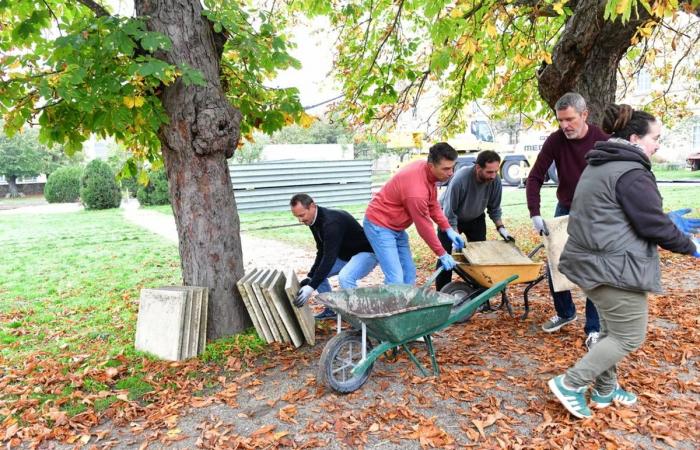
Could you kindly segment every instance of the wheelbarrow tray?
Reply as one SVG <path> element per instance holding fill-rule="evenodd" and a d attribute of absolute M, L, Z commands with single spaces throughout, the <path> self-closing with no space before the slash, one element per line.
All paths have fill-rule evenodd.
<path fill-rule="evenodd" d="M 450 314 L 454 300 L 452 296 L 408 285 L 391 285 L 367 287 L 337 291 L 319 296 L 319 302 L 334 310 L 357 329 L 364 323 L 370 336 L 382 341 L 397 343 L 414 336 L 418 336 L 446 322 Z"/>
<path fill-rule="evenodd" d="M 517 263 L 503 263 L 475 264 L 469 263 L 463 254 L 459 253 L 454 253 L 453 257 L 458 264 L 459 268 L 466 272 L 476 283 L 483 287 L 491 287 L 502 280 L 507 279 L 514 275 L 518 277 L 514 282 L 516 284 L 531 282 L 539 277 L 541 269 L 543 263 L 539 262 Z"/>
<path fill-rule="evenodd" d="M 486 287 L 491 287 L 502 280 L 508 278 L 513 275 L 517 275 L 518 277 L 514 284 L 530 282 L 538 278 L 543 264 L 539 262 L 534 262 L 529 264 L 510 265 L 506 264 L 472 265 L 474 264 L 459 264 L 459 267 L 463 270 L 481 286 Z"/>

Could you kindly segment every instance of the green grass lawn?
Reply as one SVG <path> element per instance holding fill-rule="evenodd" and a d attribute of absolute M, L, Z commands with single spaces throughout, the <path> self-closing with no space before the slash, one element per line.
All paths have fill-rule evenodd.
<path fill-rule="evenodd" d="M 657 169 L 652 167 L 652 169 L 658 181 L 664 181 L 687 180 L 693 180 L 695 181 L 700 180 L 700 171 L 691 171 L 690 169 L 676 170 L 669 170 L 661 168 Z"/>
<path fill-rule="evenodd" d="M 39 349 L 50 354 L 90 341 L 97 343 L 94 350 L 101 354 L 103 350 L 116 354 L 132 347 L 139 289 L 143 287 L 179 283 L 180 275 L 177 247 L 124 221 L 119 210 L 37 215 L 0 215 L 0 242 L 4 255 L 0 260 L 0 316 L 4 325 L 0 326 L 0 355 L 10 364 Z"/>

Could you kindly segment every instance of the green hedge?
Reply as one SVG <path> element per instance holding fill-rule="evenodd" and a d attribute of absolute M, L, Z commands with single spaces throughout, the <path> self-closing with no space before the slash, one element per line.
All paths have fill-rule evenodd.
<path fill-rule="evenodd" d="M 149 182 L 147 186 L 138 185 L 137 198 L 140 204 L 145 206 L 152 205 L 161 205 L 170 204 L 168 184 L 167 177 L 164 170 L 157 170 L 159 171 L 152 172 L 149 177 Z"/>
<path fill-rule="evenodd" d="M 80 187 L 82 171 L 82 167 L 72 166 L 59 168 L 49 175 L 44 190 L 44 196 L 49 203 L 68 203 L 78 201 L 80 193 Z"/>
<path fill-rule="evenodd" d="M 116 182 L 114 174 L 108 164 L 100 160 L 92 160 L 85 168 L 81 181 L 80 198 L 86 209 L 106 209 L 119 207 L 121 199 L 121 192 Z"/>

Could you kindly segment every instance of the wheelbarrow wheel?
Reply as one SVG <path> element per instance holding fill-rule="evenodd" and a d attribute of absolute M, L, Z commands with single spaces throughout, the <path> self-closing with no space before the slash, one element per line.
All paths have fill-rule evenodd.
<path fill-rule="evenodd" d="M 373 368 L 373 362 L 364 373 L 358 376 L 353 376 L 351 371 L 362 360 L 362 341 L 361 334 L 356 331 L 344 331 L 332 338 L 326 344 L 320 358 L 319 369 L 319 381 L 339 393 L 350 393 L 360 388 L 367 380 Z M 372 349 L 369 339 L 367 341 L 367 353 Z"/>
<path fill-rule="evenodd" d="M 467 301 L 477 296 L 477 295 L 484 290 L 462 281 L 454 281 L 445 285 L 440 291 L 442 293 L 454 296 L 456 299 L 452 308 L 453 310 L 459 307 Z M 464 323 L 470 320 L 477 311 L 475 311 L 456 322 L 458 323 Z"/>

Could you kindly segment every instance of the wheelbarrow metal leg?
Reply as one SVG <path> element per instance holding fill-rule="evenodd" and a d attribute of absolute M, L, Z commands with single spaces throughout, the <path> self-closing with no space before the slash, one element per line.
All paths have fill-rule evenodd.
<path fill-rule="evenodd" d="M 501 291 L 502 300 L 501 298 L 501 304 L 499 305 L 499 309 L 507 309 L 508 313 L 509 313 L 510 317 L 515 317 L 513 311 L 512 307 L 509 300 L 506 290 Z"/>
<path fill-rule="evenodd" d="M 416 366 L 420 371 L 423 376 L 426 377 L 428 376 L 428 372 L 424 369 L 422 365 L 408 347 L 407 344 L 401 344 L 401 346 L 406 353 L 407 353 L 409 358 Z"/>
<path fill-rule="evenodd" d="M 533 281 L 528 284 L 524 291 L 524 308 L 525 312 L 520 316 L 521 320 L 525 320 L 529 314 L 529 292 L 532 288 L 543 280 L 547 275 L 542 275 Z"/>
<path fill-rule="evenodd" d="M 385 352 L 390 349 L 396 345 L 386 342 L 381 342 L 378 346 L 373 348 L 355 367 L 352 371 L 353 376 L 358 376 L 364 373 L 377 359 L 380 356 Z"/>
<path fill-rule="evenodd" d="M 431 359 L 431 363 L 433 371 L 433 375 L 438 378 L 440 374 L 439 367 L 436 358 L 431 335 L 429 334 L 424 336 L 425 342 Z"/>

